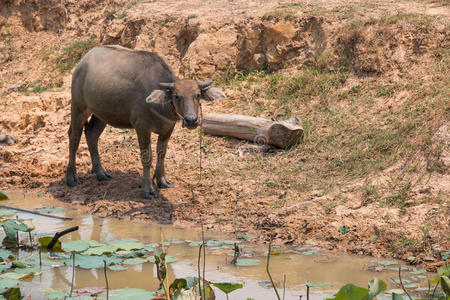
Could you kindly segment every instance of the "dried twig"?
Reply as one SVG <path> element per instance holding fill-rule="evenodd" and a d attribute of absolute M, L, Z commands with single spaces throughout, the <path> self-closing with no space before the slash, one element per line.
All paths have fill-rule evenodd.
<path fill-rule="evenodd" d="M 51 250 L 55 244 L 56 244 L 60 237 L 74 231 L 76 231 L 80 228 L 77 226 L 75 226 L 64 230 L 60 232 L 56 232 L 54 236 L 50 242 L 47 247 L 48 250 Z"/>
<path fill-rule="evenodd" d="M 271 249 L 272 239 L 271 239 L 269 243 L 268 254 L 267 256 L 266 271 L 268 275 L 272 285 L 274 289 L 278 300 L 282 300 L 281 299 L 278 292 L 276 287 L 274 283 L 271 275 L 269 270 L 269 266 Z"/>
<path fill-rule="evenodd" d="M 42 263 L 41 252 L 41 248 L 39 245 L 39 263 L 41 269 L 42 267 Z"/>
<path fill-rule="evenodd" d="M 401 286 L 403 290 L 406 294 L 410 300 L 412 300 L 411 296 L 409 294 L 403 284 L 401 276 L 401 267 L 400 265 L 398 273 L 399 277 L 400 286 Z"/>
<path fill-rule="evenodd" d="M 283 295 L 282 299 L 284 300 L 285 298 L 286 284 L 286 274 L 284 274 L 283 279 Z"/>

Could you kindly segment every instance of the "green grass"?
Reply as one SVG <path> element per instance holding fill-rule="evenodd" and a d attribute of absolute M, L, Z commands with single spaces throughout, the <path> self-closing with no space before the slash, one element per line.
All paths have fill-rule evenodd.
<path fill-rule="evenodd" d="M 168 16 L 165 17 L 158 20 L 157 23 L 157 24 L 161 25 L 165 25 L 169 23 L 174 22 L 176 19 L 176 17 L 168 15 Z"/>
<path fill-rule="evenodd" d="M 62 73 L 65 73 L 73 69 L 76 64 L 90 49 L 98 45 L 97 41 L 94 37 L 90 37 L 92 38 L 81 40 L 77 40 L 73 42 L 68 45 L 56 56 L 55 61 L 56 68 Z"/>

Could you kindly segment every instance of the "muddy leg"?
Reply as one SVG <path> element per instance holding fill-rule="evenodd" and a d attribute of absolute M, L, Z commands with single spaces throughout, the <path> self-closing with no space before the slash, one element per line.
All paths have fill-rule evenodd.
<path fill-rule="evenodd" d="M 66 182 L 69 187 L 73 187 L 81 183 L 77 175 L 76 170 L 76 153 L 78 148 L 82 133 L 83 124 L 85 120 L 84 116 L 80 113 L 77 113 L 72 110 L 71 117 L 71 124 L 69 130 L 69 160 L 68 165 L 66 171 Z"/>
<path fill-rule="evenodd" d="M 149 199 L 152 197 L 150 196 L 159 197 L 154 187 L 150 174 L 150 169 L 152 162 L 151 144 L 150 135 L 150 131 L 147 129 L 136 129 L 140 150 L 142 166 L 143 166 L 143 177 L 141 197 L 145 199 Z"/>
<path fill-rule="evenodd" d="M 99 119 L 93 114 L 85 128 L 85 134 L 92 162 L 92 171 L 96 174 L 98 181 L 110 181 L 113 177 L 107 173 L 103 168 L 101 164 L 100 157 L 98 151 L 98 141 L 101 134 L 106 126 L 106 123 Z"/>
<path fill-rule="evenodd" d="M 167 179 L 165 175 L 165 158 L 168 144 L 172 131 L 170 131 L 170 133 L 166 135 L 159 135 L 158 137 L 157 148 L 157 160 L 155 174 L 156 179 L 158 187 L 161 188 L 169 188 L 173 186 L 173 184 L 168 180 Z"/>

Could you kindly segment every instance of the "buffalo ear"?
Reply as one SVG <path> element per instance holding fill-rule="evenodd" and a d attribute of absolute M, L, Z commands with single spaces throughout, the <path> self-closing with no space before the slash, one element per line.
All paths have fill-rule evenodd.
<path fill-rule="evenodd" d="M 226 96 L 220 88 L 214 87 L 210 87 L 212 88 L 203 89 L 201 92 L 201 98 L 207 101 L 214 101 L 220 99 L 225 99 L 226 97 Z"/>
<path fill-rule="evenodd" d="M 162 90 L 161 90 L 155 89 L 157 90 L 153 90 L 151 94 L 145 98 L 145 101 L 150 104 L 162 104 L 165 102 L 166 98 L 166 93 Z"/>

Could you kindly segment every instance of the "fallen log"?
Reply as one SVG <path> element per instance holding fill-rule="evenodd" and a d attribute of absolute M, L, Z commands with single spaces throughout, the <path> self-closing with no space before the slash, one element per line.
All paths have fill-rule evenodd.
<path fill-rule="evenodd" d="M 289 148 L 301 142 L 303 138 L 303 128 L 301 120 L 296 117 L 292 117 L 286 120 L 276 121 L 236 114 L 227 114 L 211 113 L 205 115 L 203 119 L 203 133 L 218 136 L 229 136 L 247 140 L 255 143 L 259 145 L 264 145 L 269 144 L 274 145 L 280 148 Z"/>

